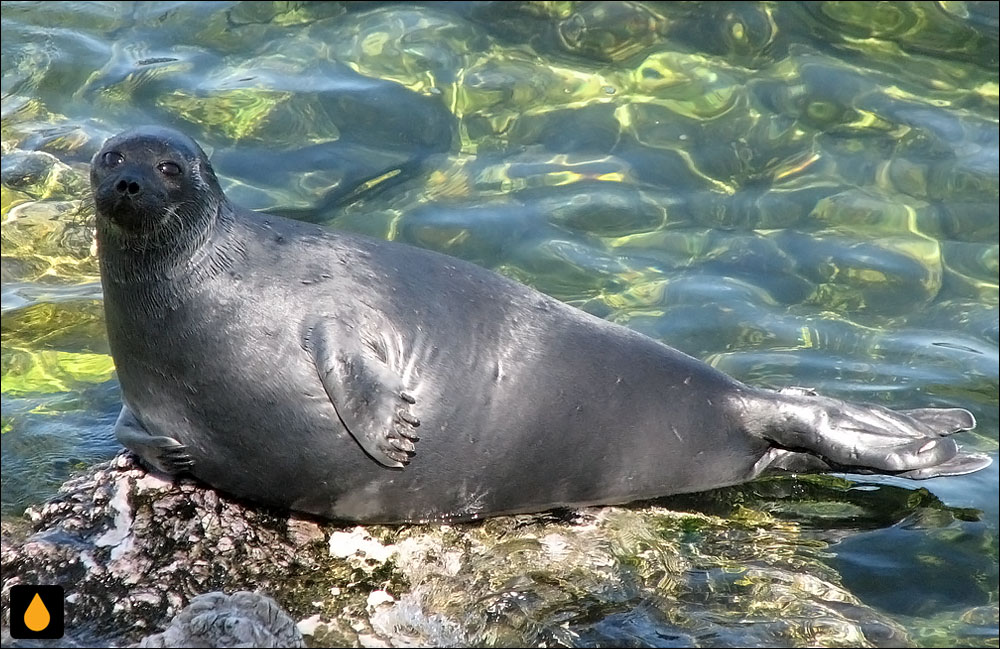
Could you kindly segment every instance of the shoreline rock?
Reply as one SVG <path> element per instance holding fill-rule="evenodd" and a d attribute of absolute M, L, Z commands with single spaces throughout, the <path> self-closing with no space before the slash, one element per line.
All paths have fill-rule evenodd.
<path fill-rule="evenodd" d="M 839 584 L 839 576 L 824 562 L 828 544 L 803 533 L 798 524 L 755 512 L 725 518 L 672 511 L 651 504 L 489 519 L 476 524 L 405 526 L 343 526 L 240 503 L 187 479 L 169 482 L 147 472 L 125 453 L 66 482 L 54 500 L 27 510 L 25 522 L 4 521 L 2 551 L 3 645 L 19 645 L 9 637 L 9 590 L 12 585 L 58 583 L 66 587 L 66 639 L 21 646 L 125 645 L 164 646 L 192 637 L 191 643 L 233 646 L 250 637 L 254 644 L 379 647 L 456 646 L 648 645 L 662 643 L 727 646 L 818 644 L 828 646 L 901 646 L 912 642 L 897 623 L 861 603 Z"/>

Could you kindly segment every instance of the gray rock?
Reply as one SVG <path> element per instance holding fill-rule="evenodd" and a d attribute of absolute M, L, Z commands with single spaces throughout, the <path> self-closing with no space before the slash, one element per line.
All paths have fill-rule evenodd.
<path fill-rule="evenodd" d="M 220 592 L 207 593 L 194 598 L 188 606 L 175 616 L 164 632 L 151 635 L 142 640 L 137 646 L 145 648 L 170 647 L 305 647 L 303 637 L 293 621 L 272 598 L 255 593 L 242 591 L 230 595 Z"/>
<path fill-rule="evenodd" d="M 250 624 L 249 595 L 235 596 L 224 602 L 217 593 L 201 601 L 196 596 L 214 591 L 260 591 L 279 595 L 286 607 L 294 598 L 290 583 L 325 566 L 332 584 L 339 578 L 335 565 L 326 565 L 325 535 L 314 522 L 258 508 L 249 508 L 187 480 L 168 482 L 139 467 L 129 455 L 122 454 L 65 483 L 54 500 L 26 511 L 28 525 L 5 522 L 2 540 L 3 610 L 9 609 L 9 587 L 20 584 L 62 584 L 66 594 L 65 622 L 67 630 L 82 642 L 130 644 L 159 629 L 176 614 L 175 624 L 194 624 L 210 634 L 223 628 L 233 642 L 247 634 L 248 641 L 263 647 L 265 626 Z M 263 604 L 251 608 L 264 619 L 277 620 L 277 609 Z M 323 592 L 330 587 L 321 577 L 316 584 Z M 180 611 L 190 602 L 199 606 Z M 166 638 L 177 632 L 168 629 Z"/>

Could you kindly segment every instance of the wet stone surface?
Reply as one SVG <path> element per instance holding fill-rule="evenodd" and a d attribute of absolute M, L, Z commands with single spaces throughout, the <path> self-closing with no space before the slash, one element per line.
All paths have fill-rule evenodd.
<path fill-rule="evenodd" d="M 146 472 L 125 453 L 65 483 L 56 499 L 28 510 L 23 520 L 6 522 L 3 536 L 4 608 L 12 585 L 60 582 L 66 589 L 66 620 L 70 642 L 167 646 L 182 641 L 252 642 L 259 646 L 286 646 L 303 638 L 310 646 L 521 645 L 606 646 L 610 645 L 783 646 L 802 642 L 827 646 L 901 646 L 913 642 L 904 629 L 845 591 L 836 573 L 823 563 L 829 544 L 794 519 L 849 517 L 879 526 L 935 514 L 938 527 L 966 514 L 947 508 L 928 495 L 922 502 L 904 498 L 891 509 L 872 511 L 862 496 L 850 508 L 835 501 L 821 504 L 843 488 L 836 480 L 815 480 L 811 507 L 789 502 L 782 519 L 756 508 L 755 498 L 788 498 L 790 481 L 772 480 L 769 494 L 735 490 L 716 492 L 720 516 L 685 512 L 692 497 L 673 499 L 677 512 L 655 505 L 601 508 L 492 519 L 482 523 L 450 526 L 346 527 L 247 506 L 188 480 L 172 483 Z"/>

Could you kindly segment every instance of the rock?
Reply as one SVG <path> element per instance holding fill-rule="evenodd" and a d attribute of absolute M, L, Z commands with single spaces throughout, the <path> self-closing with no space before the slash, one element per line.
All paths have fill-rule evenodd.
<path fill-rule="evenodd" d="M 222 625 L 236 635 L 236 627 L 245 627 L 259 647 L 267 639 L 250 622 L 233 622 L 241 615 L 249 615 L 250 595 L 227 597 L 217 593 L 208 599 L 198 600 L 196 595 L 217 590 L 282 592 L 284 606 L 295 599 L 290 590 L 280 585 L 295 581 L 296 576 L 317 570 L 326 559 L 322 544 L 315 552 L 302 551 L 301 536 L 290 529 L 288 517 L 263 509 L 250 509 L 186 480 L 168 482 L 146 472 L 128 455 L 122 454 L 65 483 L 55 499 L 25 512 L 32 529 L 6 530 L 2 538 L 3 608 L 8 607 L 9 587 L 19 584 L 62 584 L 66 590 L 65 627 L 74 634 L 135 643 L 175 616 L 188 601 L 199 606 L 174 620 L 179 625 L 199 623 L 208 634 L 213 625 Z M 252 608 L 273 621 L 279 618 L 266 603 Z M 209 602 L 218 609 L 215 617 L 203 617 Z M 181 632 L 170 628 L 165 633 L 165 643 Z M 331 582 L 319 590 L 328 593 Z"/>
<path fill-rule="evenodd" d="M 909 644 L 909 639 L 896 623 L 864 605 L 839 584 L 839 577 L 824 561 L 828 545 L 792 520 L 779 520 L 764 511 L 782 502 L 800 503 L 802 485 L 773 480 L 717 492 L 709 502 L 736 503 L 719 516 L 672 511 L 652 504 L 490 519 L 477 524 L 347 528 L 246 505 L 185 478 L 171 483 L 147 472 L 125 453 L 65 483 L 54 500 L 28 510 L 23 521 L 5 521 L 2 540 L 3 608 L 8 610 L 11 585 L 60 583 L 66 589 L 66 634 L 61 646 L 302 646 L 306 634 L 310 645 L 389 647 L 498 645 L 522 646 L 656 644 L 656 638 L 727 638 L 726 644 L 785 645 L 793 638 L 809 637 L 815 644 L 873 646 Z M 945 525 L 952 516 L 937 500 L 914 501 L 906 490 L 885 487 L 885 499 L 899 492 L 902 504 L 888 519 L 874 518 L 871 523 L 889 525 L 917 510 L 934 511 Z M 820 475 L 808 501 L 846 498 L 851 492 L 849 483 Z M 860 505 L 848 512 L 855 522 L 873 516 Z"/>
<path fill-rule="evenodd" d="M 278 605 L 273 599 L 256 593 L 241 591 L 230 596 L 220 592 L 207 593 L 194 598 L 188 606 L 175 616 L 165 631 L 148 636 L 139 643 L 139 647 L 305 647 L 302 635 L 292 619 Z"/>

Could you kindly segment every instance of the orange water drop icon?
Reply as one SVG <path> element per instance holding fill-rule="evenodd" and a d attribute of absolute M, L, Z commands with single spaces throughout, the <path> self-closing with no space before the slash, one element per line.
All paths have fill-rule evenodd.
<path fill-rule="evenodd" d="M 24 617 L 25 624 L 30 631 L 39 632 L 45 629 L 49 624 L 51 619 L 50 614 L 37 592 L 25 612 Z"/>

